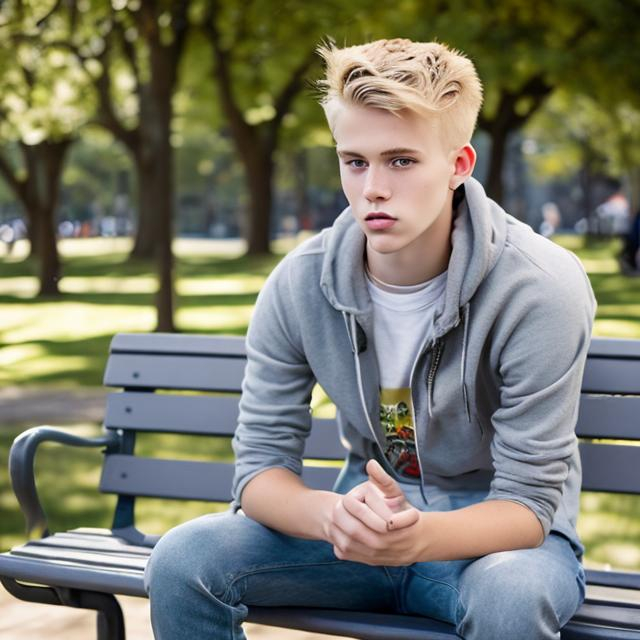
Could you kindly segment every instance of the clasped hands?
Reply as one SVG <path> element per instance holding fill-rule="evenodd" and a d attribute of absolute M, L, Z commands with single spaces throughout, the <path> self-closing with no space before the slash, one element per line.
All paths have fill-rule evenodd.
<path fill-rule="evenodd" d="M 328 541 L 333 544 L 334 553 L 338 559 L 354 561 L 372 565 L 400 566 L 412 564 L 418 560 L 420 537 L 420 520 L 421 512 L 409 503 L 397 482 L 387 473 L 377 461 L 372 459 L 367 462 L 366 469 L 368 480 L 358 485 L 344 495 L 339 495 L 331 511 L 326 529 Z"/>

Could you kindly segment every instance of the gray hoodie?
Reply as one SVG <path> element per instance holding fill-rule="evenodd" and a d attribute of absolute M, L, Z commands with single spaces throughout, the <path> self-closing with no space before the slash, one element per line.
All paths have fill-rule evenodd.
<path fill-rule="evenodd" d="M 427 499 L 424 488 L 487 491 L 486 498 L 519 502 L 534 511 L 547 535 L 552 529 L 568 536 L 579 554 L 582 550 L 575 529 L 579 503 L 581 468 L 575 433 L 582 377 L 596 304 L 588 278 L 576 257 L 509 215 L 486 195 L 479 182 L 470 177 L 464 184 L 465 196 L 455 214 L 443 313 L 435 318 L 433 334 L 425 337 L 410 374 L 422 494 Z M 384 437 L 379 418 L 379 376 L 373 343 L 373 312 L 363 267 L 365 237 L 347 208 L 332 225 L 288 254 L 273 271 L 259 295 L 247 337 L 247 363 L 240 406 L 239 424 L 233 442 L 236 459 L 232 508 L 239 509 L 242 490 L 253 476 L 270 467 L 284 467 L 300 475 L 304 443 L 311 424 L 309 408 L 312 388 L 317 381 L 335 404 L 341 434 L 350 451 L 349 464 L 362 465 L 373 456 L 392 474 L 383 454 Z"/>

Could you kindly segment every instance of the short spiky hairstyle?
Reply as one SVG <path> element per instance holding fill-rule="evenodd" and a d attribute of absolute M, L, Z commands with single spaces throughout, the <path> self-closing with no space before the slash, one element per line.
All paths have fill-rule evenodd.
<path fill-rule="evenodd" d="M 318 46 L 317 51 L 326 63 L 326 78 L 317 82 L 321 93 L 320 100 L 332 131 L 337 110 L 345 103 L 382 109 L 395 114 L 407 109 L 438 121 L 443 142 L 448 148 L 459 148 L 470 141 L 482 102 L 482 85 L 472 62 L 461 53 L 437 42 L 422 43 L 399 38 L 390 40 L 379 40 L 361 45 L 339 48 L 332 44 Z"/>

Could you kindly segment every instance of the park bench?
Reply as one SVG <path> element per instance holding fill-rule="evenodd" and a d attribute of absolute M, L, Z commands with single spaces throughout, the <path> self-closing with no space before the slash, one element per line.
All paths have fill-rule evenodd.
<path fill-rule="evenodd" d="M 29 429 L 17 438 L 10 453 L 10 470 L 14 490 L 27 521 L 28 530 L 41 536 L 0 555 L 0 581 L 13 596 L 29 601 L 97 610 L 97 632 L 99 640 L 119 640 L 125 637 L 123 617 L 116 594 L 144 597 L 143 570 L 158 536 L 144 534 L 135 527 L 134 507 L 137 496 L 184 500 L 229 501 L 233 463 L 144 458 L 134 454 L 137 433 L 162 432 L 231 438 L 237 421 L 239 396 L 245 363 L 245 347 L 243 338 L 156 334 L 119 334 L 114 337 L 104 378 L 105 385 L 122 389 L 108 395 L 102 437 L 86 438 L 46 426 Z M 583 491 L 640 494 L 640 447 L 619 441 L 640 441 L 640 340 L 593 339 L 583 381 L 578 431 L 584 470 Z M 81 528 L 55 533 L 48 530 L 46 517 L 39 501 L 34 478 L 34 458 L 37 446 L 44 440 L 83 447 L 102 447 L 104 455 L 100 491 L 118 495 L 111 529 Z M 371 640 L 437 640 L 457 637 L 452 626 L 428 618 L 377 613 L 313 609 L 250 607 L 249 620 L 257 623 Z M 622 591 L 594 589 L 594 585 L 632 590 L 640 589 L 640 573 L 588 570 L 589 593 L 586 602 L 562 632 L 563 640 L 602 638 L 609 640 L 640 638 L 640 602 L 614 596 Z M 339 440 L 335 420 L 315 419 L 306 445 L 303 478 L 311 487 L 331 489 L 339 470 L 316 462 L 343 459 L 345 452 Z"/>

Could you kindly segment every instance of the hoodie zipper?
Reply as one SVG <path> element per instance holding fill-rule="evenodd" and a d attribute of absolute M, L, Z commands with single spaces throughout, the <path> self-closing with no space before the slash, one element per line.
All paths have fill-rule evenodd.
<path fill-rule="evenodd" d="M 432 417 L 432 401 L 433 389 L 436 372 L 440 362 L 444 345 L 444 343 L 441 339 L 437 339 L 434 345 L 429 369 L 427 377 L 427 397 L 428 413 L 430 420 Z"/>

